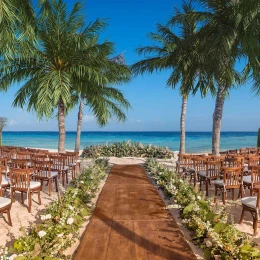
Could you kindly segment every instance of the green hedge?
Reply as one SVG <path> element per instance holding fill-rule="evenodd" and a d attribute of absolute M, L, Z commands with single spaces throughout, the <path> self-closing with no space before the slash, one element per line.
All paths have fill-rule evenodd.
<path fill-rule="evenodd" d="M 235 228 L 232 216 L 227 213 L 224 206 L 219 206 L 213 202 L 213 198 L 205 199 L 200 192 L 195 189 L 186 181 L 181 179 L 179 175 L 160 164 L 155 160 L 150 159 L 146 162 L 145 167 L 147 171 L 157 184 L 164 192 L 169 199 L 176 202 L 180 211 L 182 222 L 186 227 L 192 231 L 193 241 L 195 244 L 204 250 L 204 255 L 205 259 L 221 259 L 225 260 L 238 259 L 245 260 L 260 259 L 260 250 L 254 247 L 249 237 Z"/>
<path fill-rule="evenodd" d="M 149 145 L 144 145 L 140 143 L 133 142 L 133 144 L 130 141 L 126 142 L 116 142 L 110 145 L 106 144 L 105 145 L 101 145 L 91 146 L 87 147 L 83 150 L 82 157 L 87 158 L 110 157 L 133 157 L 156 158 L 169 158 L 173 157 L 173 152 L 166 147 L 161 147 Z"/>
<path fill-rule="evenodd" d="M 15 241 L 13 246 L 9 248 L 9 253 L 2 259 L 8 259 L 25 260 L 38 260 L 71 259 L 71 256 L 65 256 L 64 251 L 72 245 L 78 237 L 78 229 L 82 226 L 85 216 L 90 215 L 92 206 L 91 200 L 95 195 L 101 180 L 105 178 L 108 165 L 108 160 L 96 160 L 93 165 L 83 171 L 79 177 L 72 181 L 72 184 L 65 190 L 61 188 L 63 195 L 58 199 L 47 207 L 43 215 L 41 215 L 41 223 L 28 228 L 22 228 L 24 234 Z"/>

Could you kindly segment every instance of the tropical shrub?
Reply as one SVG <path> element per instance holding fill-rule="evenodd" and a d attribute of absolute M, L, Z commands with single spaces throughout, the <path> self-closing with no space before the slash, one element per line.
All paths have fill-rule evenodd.
<path fill-rule="evenodd" d="M 219 206 L 212 202 L 212 198 L 207 199 L 203 198 L 202 194 L 191 186 L 186 181 L 181 179 L 179 175 L 165 167 L 153 159 L 148 159 L 145 164 L 145 167 L 149 175 L 171 200 L 176 202 L 180 211 L 180 215 L 182 219 L 182 223 L 193 233 L 193 242 L 198 246 L 204 250 L 204 255 L 206 259 L 239 259 L 243 260 L 256 259 L 260 259 L 260 249 L 255 248 L 247 235 L 237 230 L 233 222 L 232 216 L 227 213 L 224 206 Z"/>
<path fill-rule="evenodd" d="M 166 147 L 162 147 L 149 145 L 143 145 L 145 144 L 134 142 L 128 141 L 126 142 L 116 142 L 110 145 L 107 144 L 103 145 L 95 145 L 97 146 L 92 145 L 88 147 L 87 147 L 83 150 L 82 157 L 87 158 L 110 157 L 112 156 L 117 157 L 128 157 L 133 156 L 131 157 L 156 158 L 169 158 L 173 157 L 173 152 Z"/>
<path fill-rule="evenodd" d="M 78 231 L 84 221 L 84 217 L 90 215 L 90 210 L 92 207 L 91 199 L 96 191 L 101 180 L 105 177 L 108 165 L 108 161 L 105 159 L 96 161 L 87 169 L 83 170 L 82 174 L 77 179 L 73 180 L 71 185 L 67 189 L 61 188 L 63 194 L 54 202 L 47 206 L 45 213 L 41 217 L 41 223 L 28 228 L 22 228 L 23 235 L 17 239 L 9 250 L 12 254 L 11 259 L 23 260 L 32 259 L 38 260 L 71 259 L 71 256 L 66 256 L 64 253 L 65 249 L 69 248 L 79 236 Z"/>

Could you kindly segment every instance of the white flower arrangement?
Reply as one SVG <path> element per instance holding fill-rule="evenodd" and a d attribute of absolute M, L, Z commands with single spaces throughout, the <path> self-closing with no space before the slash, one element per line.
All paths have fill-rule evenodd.
<path fill-rule="evenodd" d="M 74 221 L 74 219 L 72 218 L 68 218 L 66 223 L 69 225 L 72 225 Z"/>
<path fill-rule="evenodd" d="M 41 238 L 43 238 L 47 233 L 43 230 L 42 230 L 38 232 L 38 236 Z"/>

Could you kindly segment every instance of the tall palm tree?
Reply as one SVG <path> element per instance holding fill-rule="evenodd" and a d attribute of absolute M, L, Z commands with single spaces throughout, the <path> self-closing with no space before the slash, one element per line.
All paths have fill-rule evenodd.
<path fill-rule="evenodd" d="M 203 80 L 205 80 L 203 73 L 198 70 L 198 65 L 201 61 L 198 59 L 197 50 L 197 43 L 189 44 L 184 44 L 188 39 L 193 38 L 196 33 L 197 24 L 195 19 L 189 19 L 175 20 L 175 17 L 183 13 L 186 14 L 194 11 L 191 2 L 183 1 L 182 10 L 177 9 L 175 14 L 169 21 L 166 26 L 159 24 L 157 26 L 157 33 L 149 33 L 149 38 L 153 41 L 157 43 L 157 45 L 142 47 L 137 50 L 138 54 L 151 55 L 147 58 L 138 62 L 132 66 L 132 69 L 135 74 L 143 74 L 147 72 L 151 73 L 155 71 L 160 71 L 168 69 L 171 69 L 171 74 L 167 82 L 167 86 L 174 88 L 180 83 L 180 93 L 182 97 L 182 103 L 180 123 L 180 153 L 185 153 L 185 125 L 187 102 L 188 97 L 191 92 L 194 93 L 204 84 Z M 173 31 L 175 24 L 179 25 L 179 35 Z M 206 94 L 205 88 L 201 93 L 204 95 Z"/>
<path fill-rule="evenodd" d="M 79 103 L 80 101 L 79 107 L 77 127 L 77 132 L 75 146 L 75 152 L 79 152 L 80 146 L 81 127 L 82 125 L 83 113 L 84 105 L 87 105 L 89 107 L 96 119 L 96 120 L 100 127 L 102 127 L 108 123 L 109 119 L 115 117 L 119 122 L 123 122 L 126 120 L 126 116 L 122 109 L 128 109 L 130 106 L 129 102 L 125 99 L 123 94 L 117 89 L 112 87 L 102 86 L 91 86 L 91 83 L 89 83 L 87 89 L 79 95 Z"/>
<path fill-rule="evenodd" d="M 218 155 L 220 150 L 220 135 L 224 104 L 225 99 L 232 87 L 240 85 L 244 79 L 235 69 L 235 65 L 238 59 L 242 57 L 243 53 L 240 47 L 240 40 L 238 36 L 239 25 L 242 17 L 238 15 L 238 5 L 239 1 L 229 0 L 222 0 L 218 1 L 210 0 L 199 0 L 205 11 L 201 11 L 185 14 L 178 19 L 198 19 L 201 23 L 201 28 L 197 35 L 200 45 L 200 50 L 207 58 L 207 66 L 203 66 L 207 69 L 209 75 L 214 78 L 217 85 L 217 90 L 215 107 L 213 115 L 212 140 L 212 154 Z"/>
<path fill-rule="evenodd" d="M 66 4 L 61 0 L 41 0 L 40 13 L 38 18 L 37 29 L 38 44 L 31 42 L 29 46 L 30 54 L 25 55 L 21 54 L 11 60 L 11 64 L 3 60 L 0 69 L 0 79 L 3 87 L 7 87 L 16 81 L 24 83 L 17 93 L 13 105 L 23 107 L 27 106 L 28 111 L 35 110 L 39 119 L 52 117 L 57 109 L 58 124 L 59 130 L 59 139 L 58 150 L 62 153 L 65 149 L 65 116 L 75 103 L 73 99 L 76 93 L 77 86 L 86 78 L 94 84 L 105 84 L 109 81 L 105 74 L 100 72 L 103 70 L 115 69 L 115 65 L 103 60 L 97 59 L 113 49 L 113 43 L 107 42 L 88 48 L 84 47 L 90 43 L 86 42 L 89 31 L 89 27 L 84 25 L 84 16 L 81 15 L 82 6 L 80 2 L 75 3 L 70 13 L 68 13 Z M 98 20 L 91 25 L 94 27 L 101 27 L 105 26 L 105 22 Z M 93 56 L 92 52 L 100 53 L 98 57 Z"/>

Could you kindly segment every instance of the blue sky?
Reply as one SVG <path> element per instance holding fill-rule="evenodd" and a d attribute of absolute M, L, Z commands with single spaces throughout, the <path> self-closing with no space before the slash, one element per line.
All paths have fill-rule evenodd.
<path fill-rule="evenodd" d="M 155 23 L 165 23 L 173 12 L 174 7 L 179 7 L 181 2 L 178 0 L 104 0 L 87 0 L 85 4 L 85 10 L 87 17 L 87 21 L 92 21 L 98 18 L 107 18 L 109 25 L 107 29 L 102 35 L 101 39 L 106 39 L 116 43 L 116 54 L 124 52 L 125 58 L 128 64 L 132 64 L 141 58 L 133 51 L 138 47 L 151 44 L 146 36 L 150 32 L 155 32 Z M 118 124 L 116 121 L 111 121 L 106 127 L 101 128 L 97 125 L 93 116 L 86 107 L 83 123 L 83 131 L 178 131 L 181 103 L 181 98 L 177 90 L 166 88 L 165 83 L 169 74 L 168 72 L 158 74 L 139 76 L 134 79 L 128 84 L 120 87 L 124 94 L 131 104 L 132 108 L 127 113 L 127 122 Z M 256 131 L 260 125 L 260 120 L 259 107 L 260 109 L 259 97 L 254 97 L 254 93 L 250 91 L 250 82 L 237 90 L 233 90 L 230 96 L 226 101 L 224 109 L 222 128 L 223 131 Z M 6 93 L 0 93 L 0 116 L 6 116 L 9 120 L 9 124 L 6 130 L 15 131 L 35 131 L 39 130 L 46 131 L 57 131 L 57 122 L 55 118 L 47 121 L 38 122 L 35 114 L 24 111 L 12 107 L 13 97 L 19 86 L 15 85 Z M 215 104 L 214 99 L 210 96 L 203 99 L 198 95 L 194 97 L 189 97 L 187 111 L 187 131 L 211 131 L 212 125 L 212 116 Z M 68 116 L 66 120 L 66 130 L 71 131 L 76 130 L 77 114 L 77 107 Z M 66 1 L 71 5 L 71 1 Z"/>

